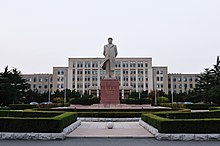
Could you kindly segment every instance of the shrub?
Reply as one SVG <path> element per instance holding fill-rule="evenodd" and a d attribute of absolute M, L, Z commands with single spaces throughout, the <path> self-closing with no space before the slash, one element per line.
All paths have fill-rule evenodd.
<path fill-rule="evenodd" d="M 174 109 L 183 109 L 184 108 L 194 110 L 207 110 L 211 107 L 213 107 L 216 105 L 206 104 L 180 104 L 172 103 L 174 104 L 170 103 L 161 103 L 158 105 L 166 107 L 172 107 Z"/>
<path fill-rule="evenodd" d="M 76 113 L 68 112 L 64 113 L 58 112 L 33 112 L 27 111 L 1 111 L 0 114 L 1 114 L 0 121 L 0 131 L 3 132 L 35 132 L 54 133 L 59 133 L 63 131 L 63 129 L 69 125 L 77 120 L 77 116 Z"/>
<path fill-rule="evenodd" d="M 157 100 L 158 103 L 168 103 L 169 102 L 169 98 L 161 96 L 162 97 L 158 97 Z"/>
<path fill-rule="evenodd" d="M 53 103 L 64 103 L 64 102 L 63 98 L 58 97 L 54 97 L 56 98 L 53 98 Z"/>
<path fill-rule="evenodd" d="M 80 117 L 95 117 L 110 118 L 128 118 L 137 117 L 141 117 L 142 112 L 77 112 L 77 115 Z"/>
<path fill-rule="evenodd" d="M 71 98 L 69 101 L 70 104 L 74 104 L 89 105 L 96 104 L 100 103 L 100 99 L 97 97 L 92 97 L 88 96 L 90 97 L 84 96 L 86 97 L 75 98 Z"/>
<path fill-rule="evenodd" d="M 36 108 L 39 106 L 37 105 L 23 104 L 10 104 L 9 107 L 10 109 L 15 110 L 20 110 L 29 109 Z"/>
<path fill-rule="evenodd" d="M 220 127 L 218 126 L 220 123 L 220 112 L 214 112 L 194 113 L 181 113 L 177 112 L 171 113 L 167 112 L 167 113 L 142 114 L 142 120 L 157 128 L 160 133 L 219 133 L 220 131 Z"/>
<path fill-rule="evenodd" d="M 125 99 L 121 99 L 121 103 L 124 104 L 150 104 L 151 102 L 151 98 L 139 98 L 141 99 L 137 98 L 129 98 Z"/>

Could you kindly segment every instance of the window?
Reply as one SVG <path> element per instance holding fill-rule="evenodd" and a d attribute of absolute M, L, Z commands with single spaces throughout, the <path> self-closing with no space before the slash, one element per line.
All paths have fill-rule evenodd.
<path fill-rule="evenodd" d="M 184 78 L 184 82 L 187 82 L 187 78 L 185 76 Z"/>
<path fill-rule="evenodd" d="M 78 68 L 82 68 L 83 66 L 83 62 L 77 62 L 77 66 Z"/>
<path fill-rule="evenodd" d="M 139 62 L 138 63 L 138 67 L 143 67 L 143 63 Z"/>
<path fill-rule="evenodd" d="M 160 81 L 159 77 L 157 77 L 157 81 Z"/>
<path fill-rule="evenodd" d="M 160 81 L 163 81 L 163 77 L 160 77 Z"/>
<path fill-rule="evenodd" d="M 47 85 L 44 85 L 44 88 L 47 89 Z"/>
<path fill-rule="evenodd" d="M 123 62 L 123 67 L 128 67 L 128 62 Z"/>
<path fill-rule="evenodd" d="M 41 78 L 39 78 L 39 82 L 42 82 L 44 80 Z"/>
<path fill-rule="evenodd" d="M 90 68 L 90 62 L 86 61 L 85 63 L 85 67 Z"/>

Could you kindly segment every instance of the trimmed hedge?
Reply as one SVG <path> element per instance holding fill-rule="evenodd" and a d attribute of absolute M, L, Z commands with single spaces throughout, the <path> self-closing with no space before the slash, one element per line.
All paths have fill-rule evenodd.
<path fill-rule="evenodd" d="M 209 110 L 220 110 L 220 107 L 218 106 L 214 107 L 209 107 Z"/>
<path fill-rule="evenodd" d="M 160 106 L 168 107 L 172 107 L 174 109 L 183 109 L 184 108 L 194 110 L 207 110 L 211 107 L 213 107 L 217 105 L 205 104 L 177 104 L 173 103 L 175 104 L 169 103 L 161 103 Z"/>
<path fill-rule="evenodd" d="M 24 118 L 31 117 L 35 118 L 48 117 L 52 117 L 57 116 L 63 113 L 64 112 L 59 112 L 47 111 L 43 112 L 35 111 L 37 112 L 29 111 L 24 111 L 8 110 L 0 110 L 0 117 L 17 117 Z"/>
<path fill-rule="evenodd" d="M 36 108 L 39 106 L 37 105 L 23 104 L 10 104 L 9 107 L 11 110 L 20 110 L 29 109 Z"/>
<path fill-rule="evenodd" d="M 3 132 L 34 132 L 53 133 L 59 133 L 63 131 L 63 129 L 69 125 L 77 120 L 77 115 L 76 113 L 68 112 L 64 113 L 58 112 L 44 112 L 16 111 L 0 111 L 1 115 L 0 120 L 0 131 Z"/>
<path fill-rule="evenodd" d="M 108 118 L 130 118 L 137 117 L 141 117 L 142 112 L 77 112 L 78 117 L 93 117 Z"/>
<path fill-rule="evenodd" d="M 140 98 L 142 99 L 134 98 L 128 98 L 126 99 L 121 99 L 121 104 L 140 104 L 138 105 L 145 104 L 151 104 L 151 98 Z"/>
<path fill-rule="evenodd" d="M 40 104 L 36 105 L 24 104 L 10 104 L 9 107 L 11 110 L 22 110 L 26 109 L 41 108 L 49 108 L 58 107 L 62 107 L 65 105 L 62 103 L 54 103 L 52 104 Z M 64 106 L 68 106 L 71 104 L 67 104 Z"/>
<path fill-rule="evenodd" d="M 149 109 L 107 109 L 109 108 L 103 109 L 78 109 L 70 108 L 66 107 L 68 108 L 52 108 L 54 109 L 48 108 L 35 108 L 31 110 L 44 111 L 59 111 L 74 112 L 155 112 L 170 111 L 176 111 L 178 110 L 179 112 L 179 109 L 167 109 L 163 108 L 159 109 L 155 108 Z"/>
<path fill-rule="evenodd" d="M 194 113 L 178 113 L 172 112 L 174 113 L 166 113 L 142 114 L 142 120 L 148 123 L 154 127 L 157 128 L 160 133 L 220 133 L 220 112 L 214 112 Z"/>

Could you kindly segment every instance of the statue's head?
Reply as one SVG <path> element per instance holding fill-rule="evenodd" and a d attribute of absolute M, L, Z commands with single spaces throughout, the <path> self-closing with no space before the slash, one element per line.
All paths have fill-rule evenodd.
<path fill-rule="evenodd" d="M 112 38 L 108 38 L 108 43 L 111 44 L 112 44 L 113 39 Z"/>

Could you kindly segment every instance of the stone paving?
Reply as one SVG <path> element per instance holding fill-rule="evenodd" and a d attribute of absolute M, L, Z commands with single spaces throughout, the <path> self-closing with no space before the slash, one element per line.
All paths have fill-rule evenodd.
<path fill-rule="evenodd" d="M 80 126 L 67 136 L 70 137 L 135 137 L 139 138 L 144 137 L 153 137 L 153 135 L 151 134 L 146 130 L 142 127 L 140 126 L 138 122 L 114 122 L 114 126 L 113 129 L 107 129 L 106 124 L 107 126 L 107 122 L 82 122 Z"/>

